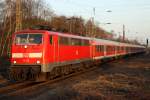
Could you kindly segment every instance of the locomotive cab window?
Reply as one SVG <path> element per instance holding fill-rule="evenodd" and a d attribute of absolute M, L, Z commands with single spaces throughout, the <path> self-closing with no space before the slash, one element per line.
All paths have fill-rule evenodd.
<path fill-rule="evenodd" d="M 15 44 L 41 44 L 42 42 L 42 34 L 19 34 L 15 36 Z"/>
<path fill-rule="evenodd" d="M 42 42 L 42 34 L 29 34 L 28 40 L 28 44 L 41 44 Z"/>
<path fill-rule="evenodd" d="M 15 40 L 15 44 L 26 44 L 27 43 L 27 39 L 28 35 L 26 34 L 18 34 L 17 36 L 16 34 Z"/>

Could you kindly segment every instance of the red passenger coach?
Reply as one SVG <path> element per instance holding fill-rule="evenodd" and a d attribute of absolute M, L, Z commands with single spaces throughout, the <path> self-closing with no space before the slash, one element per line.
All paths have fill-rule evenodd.
<path fill-rule="evenodd" d="M 116 56 L 123 56 L 136 53 L 140 53 L 145 51 L 145 47 L 143 46 L 123 43 L 107 40 L 91 38 L 67 34 L 58 32 L 54 32 L 45 30 L 24 30 L 26 31 L 21 31 L 16 33 L 13 35 L 12 52 L 11 64 L 10 71 L 10 75 L 11 79 L 18 80 L 35 80 L 42 81 L 48 79 L 52 79 L 59 76 L 64 75 L 92 67 L 94 65 L 92 64 L 97 64 L 99 63 L 101 59 L 114 58 L 112 57 L 116 58 Z"/>

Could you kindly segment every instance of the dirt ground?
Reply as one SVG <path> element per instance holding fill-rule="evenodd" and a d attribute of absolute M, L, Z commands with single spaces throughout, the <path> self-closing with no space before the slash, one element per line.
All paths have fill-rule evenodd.
<path fill-rule="evenodd" d="M 101 64 L 96 70 L 77 76 L 73 77 L 74 78 L 65 79 L 62 81 L 55 84 L 50 84 L 41 88 L 26 93 L 22 93 L 18 94 L 15 96 L 9 96 L 5 98 L 0 99 L 1 100 L 150 100 L 150 55 L 139 55 L 141 56 L 136 56 L 128 58 L 122 59 L 105 64 Z"/>

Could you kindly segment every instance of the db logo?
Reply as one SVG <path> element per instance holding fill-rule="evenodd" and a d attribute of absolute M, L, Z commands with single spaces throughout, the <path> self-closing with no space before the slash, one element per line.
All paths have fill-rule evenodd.
<path fill-rule="evenodd" d="M 29 56 L 29 54 L 28 53 L 24 53 L 23 56 L 24 58 L 28 58 Z"/>

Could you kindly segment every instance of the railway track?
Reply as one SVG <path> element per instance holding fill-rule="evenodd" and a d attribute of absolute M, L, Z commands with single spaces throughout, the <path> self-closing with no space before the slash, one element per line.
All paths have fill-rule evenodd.
<path fill-rule="evenodd" d="M 1 87 L 0 90 L 0 98 L 6 96 L 8 96 L 6 95 L 12 92 L 16 91 L 20 89 L 27 88 L 25 87 L 31 86 L 35 84 L 34 82 L 29 81 L 27 82 L 18 82 L 10 84 L 4 87 Z"/>
<path fill-rule="evenodd" d="M 12 83 L 10 81 L 6 79 L 1 76 L 0 77 L 0 88 L 10 84 Z"/>
<path fill-rule="evenodd" d="M 9 81 L 5 79 L 0 79 L 0 84 L 7 83 Z"/>
<path fill-rule="evenodd" d="M 33 82 L 29 81 L 31 82 L 18 83 L 14 84 L 1 88 L 0 89 L 0 99 L 3 98 L 7 97 L 8 96 L 15 96 L 21 93 L 28 93 L 32 91 L 36 91 L 38 89 L 36 88 L 41 88 L 49 85 L 50 84 L 56 83 L 62 80 L 70 78 L 74 76 L 80 75 L 82 74 L 96 69 L 98 67 L 94 67 L 92 68 L 91 68 L 87 70 L 77 72 L 64 76 L 59 77 L 45 82 L 37 83 Z"/>

